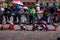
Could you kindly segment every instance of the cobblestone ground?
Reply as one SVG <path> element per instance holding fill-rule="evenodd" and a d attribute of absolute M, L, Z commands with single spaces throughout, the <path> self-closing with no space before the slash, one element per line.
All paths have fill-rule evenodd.
<path fill-rule="evenodd" d="M 6 30 L 4 31 L 0 31 L 0 40 L 57 40 L 57 37 L 60 37 L 60 26 L 57 31 L 40 31 L 36 32 L 30 31 L 13 31 L 15 30 L 11 31 Z M 19 29 L 19 25 L 15 25 L 15 29 Z M 50 25 L 48 25 L 49 29 L 55 29 Z M 32 27 L 32 25 L 30 26 L 31 25 L 27 25 L 30 30 Z M 9 26 L 8 24 L 7 26 Z M 0 24 L 0 26 L 1 26 L 1 25 Z"/>
<path fill-rule="evenodd" d="M 25 31 L 0 31 L 0 40 L 56 40 L 59 35 L 59 33 L 52 31 L 53 32 L 49 31 L 50 32 L 46 31 L 48 32 L 41 31 L 43 32 L 40 31 L 38 32 L 34 32 L 28 31 L 29 32 Z"/>

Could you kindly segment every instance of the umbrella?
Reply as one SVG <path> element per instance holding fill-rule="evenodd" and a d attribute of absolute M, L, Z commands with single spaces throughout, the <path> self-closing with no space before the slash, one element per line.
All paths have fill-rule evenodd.
<path fill-rule="evenodd" d="M 48 24 L 44 21 L 42 21 L 43 24 Z"/>
<path fill-rule="evenodd" d="M 24 8 L 22 6 L 18 5 L 15 7 L 19 9 Z"/>
<path fill-rule="evenodd" d="M 21 1 L 17 0 L 13 0 L 12 3 L 16 4 L 23 5 L 23 3 Z"/>
<path fill-rule="evenodd" d="M 43 13 L 45 11 L 43 10 L 38 10 L 37 14 L 38 13 Z"/>
<path fill-rule="evenodd" d="M 27 9 L 28 11 L 28 7 L 26 6 L 24 6 L 23 9 Z"/>
<path fill-rule="evenodd" d="M 44 11 L 45 10 L 40 10 L 40 13 L 43 13 Z"/>

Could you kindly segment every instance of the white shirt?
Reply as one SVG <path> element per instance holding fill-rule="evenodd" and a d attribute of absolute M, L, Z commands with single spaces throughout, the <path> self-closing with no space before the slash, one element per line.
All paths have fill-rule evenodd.
<path fill-rule="evenodd" d="M 36 6 L 36 10 L 40 10 L 40 9 L 39 5 L 37 8 Z"/>
<path fill-rule="evenodd" d="M 4 11 L 4 8 L 1 8 L 1 11 Z"/>

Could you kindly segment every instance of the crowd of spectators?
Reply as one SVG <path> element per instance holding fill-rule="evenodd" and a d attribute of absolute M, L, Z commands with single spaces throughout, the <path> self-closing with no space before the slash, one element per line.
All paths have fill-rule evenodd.
<path fill-rule="evenodd" d="M 44 7 L 46 8 L 37 6 L 36 7 L 30 6 L 28 6 L 28 9 L 24 9 L 22 8 L 23 6 L 21 8 L 17 8 L 17 6 L 11 6 L 13 7 L 4 8 L 3 6 L 1 7 L 0 8 L 0 21 L 1 23 L 4 19 L 4 16 L 7 23 L 8 22 L 9 24 L 10 18 L 12 15 L 13 17 L 13 23 L 17 23 L 17 17 L 18 19 L 18 23 L 27 23 L 25 22 L 33 23 L 34 21 L 38 21 L 38 23 L 42 21 L 46 21 L 48 23 L 59 23 L 60 21 L 59 22 L 60 18 L 60 14 L 58 12 L 57 7 Z M 42 11 L 44 12 L 41 12 Z"/>
<path fill-rule="evenodd" d="M 27 24 L 25 23 L 29 24 L 33 24 L 33 26 L 32 30 L 37 30 L 35 29 L 40 30 L 48 30 L 47 23 L 49 24 L 55 24 L 56 22 L 56 24 L 60 23 L 60 13 L 58 11 L 57 7 L 44 7 L 38 6 L 38 5 L 34 7 L 35 6 L 31 6 L 23 5 L 25 6 L 16 5 L 18 6 L 13 6 L 6 8 L 5 8 L 2 6 L 0 6 L 0 23 L 4 24 L 2 26 L 4 25 L 4 27 L 6 23 L 10 23 L 11 20 L 10 20 L 12 16 L 13 18 L 12 24 L 18 23 L 19 25 L 21 24 Z M 35 23 L 34 25 L 34 22 L 37 22 L 37 24 L 41 24 L 40 27 L 42 29 L 38 29 L 38 25 L 37 27 Z M 25 25 L 22 26 L 24 27 L 21 27 L 21 30 L 26 30 L 25 27 Z M 14 30 L 14 27 L 10 27 L 7 29 L 11 29 Z M 25 9 L 23 8 L 24 6 L 28 8 Z M 47 22 L 46 23 L 46 24 L 42 22 L 43 21 Z M 0 29 L 5 29 L 3 27 Z M 56 26 L 55 29 L 56 31 Z M 17 20 L 18 20 L 18 21 L 17 22 Z M 13 26 L 14 26 L 14 25 L 13 24 Z M 55 25 L 53 25 L 53 26 L 54 26 Z M 45 27 L 44 28 L 44 26 L 45 26 Z M 27 31 L 28 31 L 28 30 L 27 29 Z"/>

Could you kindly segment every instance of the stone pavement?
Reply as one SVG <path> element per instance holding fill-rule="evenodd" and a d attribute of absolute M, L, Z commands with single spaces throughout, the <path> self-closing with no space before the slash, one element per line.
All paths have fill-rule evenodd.
<path fill-rule="evenodd" d="M 57 40 L 58 37 L 60 37 L 60 25 L 57 31 L 36 31 L 38 32 L 31 31 L 13 31 L 15 30 L 10 31 L 6 30 L 4 31 L 0 31 L 0 40 Z M 19 29 L 20 28 L 19 25 L 15 25 L 15 29 Z M 55 29 L 51 26 L 53 25 L 48 25 L 49 29 Z M 32 25 L 30 26 L 31 25 L 26 25 L 30 30 L 32 27 Z M 8 24 L 7 26 L 9 26 Z M 0 24 L 0 26 L 1 26 L 1 25 Z"/>
<path fill-rule="evenodd" d="M 0 40 L 56 40 L 59 35 L 60 37 L 59 33 L 58 33 L 54 31 L 40 31 L 36 32 L 28 31 L 0 31 Z"/>

